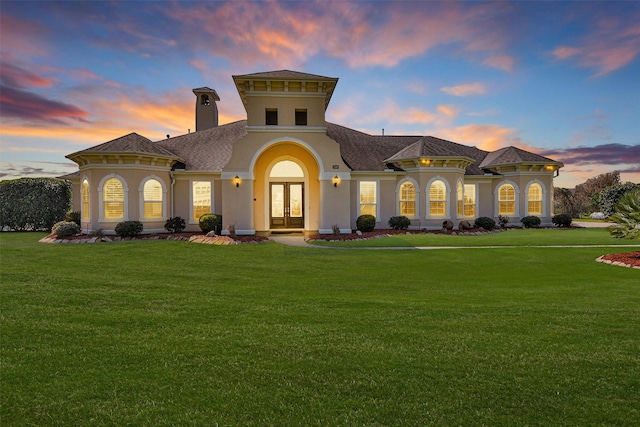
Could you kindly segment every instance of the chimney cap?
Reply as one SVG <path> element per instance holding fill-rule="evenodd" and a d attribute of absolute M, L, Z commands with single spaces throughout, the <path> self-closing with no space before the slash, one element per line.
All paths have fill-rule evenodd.
<path fill-rule="evenodd" d="M 208 87 L 202 87 L 200 88 L 196 88 L 192 90 L 194 94 L 194 95 L 198 96 L 201 94 L 209 94 L 213 97 L 215 101 L 220 101 L 220 99 L 216 91 L 215 90 Z"/>

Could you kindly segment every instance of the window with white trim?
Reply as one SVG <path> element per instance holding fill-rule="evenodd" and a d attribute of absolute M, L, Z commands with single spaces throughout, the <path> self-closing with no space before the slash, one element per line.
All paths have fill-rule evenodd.
<path fill-rule="evenodd" d="M 504 184 L 499 187 L 498 194 L 498 215 L 516 215 L 516 210 L 515 189 L 513 185 L 509 184 Z"/>
<path fill-rule="evenodd" d="M 192 220 L 197 222 L 202 214 L 211 213 L 211 182 L 207 181 L 192 181 Z"/>
<path fill-rule="evenodd" d="M 429 190 L 429 215 L 442 217 L 446 216 L 446 204 L 447 200 L 446 193 L 446 187 L 445 183 L 441 180 L 436 180 L 431 183 Z"/>
<path fill-rule="evenodd" d="M 105 219 L 113 220 L 124 219 L 124 188 L 122 182 L 116 178 L 109 178 L 103 185 L 103 215 Z"/>
<path fill-rule="evenodd" d="M 82 180 L 81 195 L 81 199 L 82 201 L 81 210 L 82 220 L 90 220 L 90 214 L 89 191 L 89 183 L 87 179 Z"/>
<path fill-rule="evenodd" d="M 542 205 L 543 199 L 542 188 L 540 184 L 536 183 L 532 183 L 528 188 L 527 197 L 527 209 L 528 215 L 542 215 Z"/>
<path fill-rule="evenodd" d="M 474 218 L 476 215 L 476 185 L 472 184 L 464 184 L 464 194 L 463 209 L 463 213 L 465 217 L 470 217 Z"/>
<path fill-rule="evenodd" d="M 399 214 L 404 216 L 411 217 L 416 217 L 416 194 L 415 185 L 410 181 L 406 181 L 401 184 L 399 192 Z"/>
<path fill-rule="evenodd" d="M 374 181 L 360 181 L 359 184 L 359 215 L 363 215 L 367 214 L 377 217 L 377 183 Z"/>
<path fill-rule="evenodd" d="M 143 192 L 143 217 L 149 219 L 161 219 L 163 216 L 163 189 L 161 183 L 155 179 L 150 179 L 145 182 Z"/>

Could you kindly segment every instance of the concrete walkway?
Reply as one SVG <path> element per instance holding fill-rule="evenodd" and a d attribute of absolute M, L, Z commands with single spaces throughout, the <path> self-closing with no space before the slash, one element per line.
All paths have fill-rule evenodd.
<path fill-rule="evenodd" d="M 452 249 L 493 249 L 528 248 L 586 248 L 603 247 L 632 248 L 639 247 L 640 249 L 640 244 L 636 245 L 538 245 L 516 246 L 512 245 L 472 246 L 420 246 L 414 247 L 410 246 L 404 247 L 348 247 L 315 245 L 306 242 L 302 235 L 272 235 L 268 237 L 273 241 L 277 243 L 289 246 L 313 248 L 326 249 L 355 249 L 378 250 L 429 250 Z"/>

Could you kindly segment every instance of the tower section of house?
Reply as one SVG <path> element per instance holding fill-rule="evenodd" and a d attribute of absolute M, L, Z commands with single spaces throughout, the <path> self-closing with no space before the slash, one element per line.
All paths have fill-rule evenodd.
<path fill-rule="evenodd" d="M 217 103 L 220 99 L 216 91 L 208 87 L 202 87 L 200 88 L 193 89 L 193 92 L 196 97 L 195 113 L 196 131 L 206 130 L 218 126 L 218 112 Z"/>
<path fill-rule="evenodd" d="M 339 79 L 285 70 L 271 72 L 232 76 L 247 113 L 246 135 L 234 144 L 232 156 L 222 171 L 223 220 L 234 226 L 237 233 L 265 233 L 281 231 L 330 232 L 336 227 L 345 232 L 351 230 L 350 204 L 344 202 L 351 199 L 350 170 L 342 160 L 339 144 L 328 136 L 325 112 Z"/>

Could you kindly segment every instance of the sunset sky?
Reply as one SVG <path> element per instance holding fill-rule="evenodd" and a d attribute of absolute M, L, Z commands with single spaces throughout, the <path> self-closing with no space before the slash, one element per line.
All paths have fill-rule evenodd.
<path fill-rule="evenodd" d="M 569 188 L 601 173 L 620 169 L 623 181 L 640 182 L 640 2 L 547 2 L 303 1 L 220 2 L 174 1 L 1 1 L 0 10 L 1 91 L 0 128 L 0 179 L 59 176 L 77 170 L 77 166 L 63 156 L 135 131 L 153 141 L 195 130 L 193 88 L 208 86 L 219 92 L 220 124 L 247 118 L 231 75 L 286 69 L 340 78 L 327 112 L 327 121 L 374 134 L 401 135 L 430 135 L 491 151 L 511 144 L 565 163 L 554 185 Z"/>

